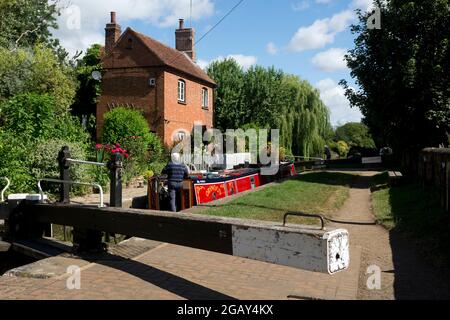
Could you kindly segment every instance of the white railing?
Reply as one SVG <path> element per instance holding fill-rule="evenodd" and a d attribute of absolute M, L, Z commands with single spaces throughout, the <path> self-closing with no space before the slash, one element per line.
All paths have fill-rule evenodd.
<path fill-rule="evenodd" d="M 6 177 L 0 177 L 0 179 L 6 180 L 7 184 L 3 190 L 2 188 L 1 195 L 1 201 L 2 203 L 6 201 L 5 200 L 4 195 L 7 189 L 9 188 L 10 184 L 10 180 Z"/>
<path fill-rule="evenodd" d="M 90 186 L 95 187 L 99 189 L 99 194 L 100 200 L 99 198 L 100 203 L 98 207 L 101 208 L 105 207 L 104 202 L 104 196 L 103 189 L 100 184 L 94 183 L 87 183 L 81 182 L 67 181 L 55 179 L 43 179 L 39 180 L 37 185 L 38 185 L 39 192 L 41 196 L 41 200 L 45 199 L 44 198 L 44 193 L 41 186 L 41 182 L 49 182 L 63 184 L 79 185 Z"/>
<path fill-rule="evenodd" d="M 70 158 L 66 160 L 71 163 L 78 164 L 91 165 L 105 167 L 107 166 L 107 164 L 98 162 L 84 161 L 85 160 L 70 159 Z"/>

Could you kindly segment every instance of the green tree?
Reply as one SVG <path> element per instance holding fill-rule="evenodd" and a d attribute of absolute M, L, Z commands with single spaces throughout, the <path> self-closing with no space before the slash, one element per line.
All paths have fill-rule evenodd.
<path fill-rule="evenodd" d="M 74 99 L 77 84 L 72 69 L 65 65 L 61 64 L 53 51 L 44 45 L 39 44 L 30 49 L 20 49 L 13 51 L 4 48 L 0 48 L 0 101 L 11 98 L 16 95 L 31 92 L 42 94 L 51 94 L 55 100 L 57 112 L 63 114 L 67 112 L 72 104 Z"/>
<path fill-rule="evenodd" d="M 43 43 L 52 48 L 57 52 L 61 61 L 68 55 L 60 46 L 58 40 L 52 37 L 51 29 L 58 29 L 57 18 L 59 13 L 59 0 L 0 0 L 0 32 L 0 47 L 4 47 L 9 49 L 14 50 L 20 47 L 31 47 L 39 43 Z"/>
<path fill-rule="evenodd" d="M 360 108 L 364 116 L 364 123 L 368 125 L 379 145 L 388 145 L 400 151 L 409 148 L 436 147 L 441 144 L 448 144 L 448 134 L 450 130 L 450 16 L 448 0 L 432 0 L 410 1 L 390 0 L 392 1 L 376 1 L 381 9 L 382 19 L 382 29 L 367 30 L 367 14 L 359 13 L 359 24 L 353 26 L 352 31 L 356 35 L 355 46 L 346 57 L 348 66 L 352 71 L 352 76 L 356 78 L 360 89 L 353 89 L 344 81 L 340 82 L 346 89 L 346 94 L 353 106 Z"/>
<path fill-rule="evenodd" d="M 284 75 L 282 71 L 271 68 L 266 69 L 266 68 L 260 66 L 256 66 L 251 68 L 244 74 L 243 105 L 245 106 L 242 119 L 246 123 L 255 123 L 264 128 L 279 128 L 279 124 L 277 112 L 280 112 L 285 104 L 283 100 L 282 81 Z"/>
<path fill-rule="evenodd" d="M 350 150 L 350 148 L 348 144 L 344 141 L 338 141 L 336 144 L 336 150 L 339 155 L 341 158 L 345 158 L 348 154 Z"/>
<path fill-rule="evenodd" d="M 101 45 L 96 44 L 87 49 L 86 54 L 80 59 L 77 62 L 76 70 L 78 83 L 78 87 L 74 103 L 72 107 L 72 113 L 78 117 L 95 115 L 97 102 L 101 92 L 100 82 L 92 77 L 92 73 L 95 71 L 101 71 L 101 66 L 100 62 L 101 58 Z"/>
<path fill-rule="evenodd" d="M 290 154 L 309 156 L 322 154 L 325 142 L 329 137 L 331 129 L 329 121 L 329 110 L 323 103 L 317 90 L 308 83 L 293 75 L 288 75 L 279 70 L 272 68 L 264 68 L 260 66 L 253 67 L 244 72 L 234 60 L 229 59 L 221 62 L 214 62 L 208 69 L 209 74 L 218 84 L 215 94 L 215 107 L 216 113 L 215 126 L 220 129 L 255 128 L 280 129 L 280 144 Z"/>
<path fill-rule="evenodd" d="M 351 147 L 374 148 L 376 147 L 373 139 L 369 132 L 369 130 L 367 126 L 361 123 L 348 123 L 342 126 L 341 126 L 336 129 L 336 140 L 339 141 L 339 140 L 344 141 Z"/>
<path fill-rule="evenodd" d="M 225 59 L 227 60 L 214 62 L 208 67 L 207 71 L 211 78 L 215 80 L 218 85 L 214 94 L 214 117 L 215 127 L 222 130 L 239 128 L 242 125 L 246 123 L 242 121 L 245 111 L 242 98 L 244 83 L 244 70 L 239 66 L 235 60 L 231 59 Z"/>

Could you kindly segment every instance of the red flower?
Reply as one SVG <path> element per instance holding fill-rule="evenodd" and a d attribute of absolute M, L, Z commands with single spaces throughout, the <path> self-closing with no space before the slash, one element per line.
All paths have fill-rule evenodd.
<path fill-rule="evenodd" d="M 96 147 L 97 150 L 99 150 L 103 148 L 103 145 L 101 144 L 97 144 Z"/>

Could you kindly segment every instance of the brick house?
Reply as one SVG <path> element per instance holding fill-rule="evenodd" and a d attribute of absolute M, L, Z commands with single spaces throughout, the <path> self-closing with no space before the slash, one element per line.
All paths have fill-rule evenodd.
<path fill-rule="evenodd" d="M 128 27 L 122 34 L 121 28 L 116 21 L 116 14 L 111 12 L 111 23 L 106 24 L 105 51 L 102 61 L 103 67 L 102 86 L 102 94 L 97 105 L 97 137 L 100 137 L 103 125 L 104 113 L 118 106 L 124 106 L 142 111 L 150 126 L 151 130 L 159 136 L 167 147 L 171 147 L 174 140 L 181 138 L 192 131 L 196 124 L 210 129 L 213 125 L 213 91 L 216 83 L 195 63 L 196 58 L 195 47 L 195 29 L 184 28 L 184 21 L 180 19 L 180 27 L 175 31 L 176 49 L 167 46 Z"/>

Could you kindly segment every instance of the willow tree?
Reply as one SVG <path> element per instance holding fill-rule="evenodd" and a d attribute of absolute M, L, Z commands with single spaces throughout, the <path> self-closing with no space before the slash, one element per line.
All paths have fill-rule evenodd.
<path fill-rule="evenodd" d="M 284 146 L 293 153 L 297 155 L 309 156 L 322 154 L 324 149 L 325 141 L 330 126 L 328 109 L 321 100 L 318 91 L 313 88 L 307 81 L 303 81 L 299 77 L 291 75 L 286 75 L 283 79 L 283 84 L 285 99 L 287 104 L 281 117 L 282 121 L 281 131 L 283 138 Z"/>
<path fill-rule="evenodd" d="M 329 111 L 320 99 L 319 93 L 307 82 L 293 75 L 286 75 L 282 71 L 271 68 L 266 68 L 259 66 L 252 67 L 244 72 L 233 59 L 220 62 L 215 62 L 209 67 L 208 72 L 218 85 L 215 96 L 215 102 L 216 117 L 215 126 L 220 129 L 255 128 L 280 129 L 280 144 L 292 154 L 306 156 L 321 155 L 324 149 L 325 139 L 330 128 L 329 119 Z"/>

